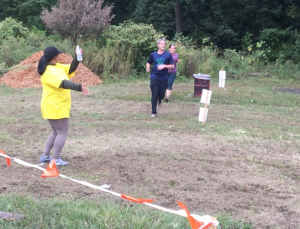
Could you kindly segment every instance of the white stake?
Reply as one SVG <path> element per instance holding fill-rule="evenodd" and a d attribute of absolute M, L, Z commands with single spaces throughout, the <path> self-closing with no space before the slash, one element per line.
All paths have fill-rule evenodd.
<path fill-rule="evenodd" d="M 204 121 L 205 123 L 206 121 L 208 110 L 207 105 L 211 103 L 210 102 L 212 91 L 204 89 L 202 90 L 202 94 L 201 98 L 200 103 L 205 103 L 205 107 L 204 108 L 200 108 L 198 121 L 202 121 L 202 125 L 204 125 Z"/>
<path fill-rule="evenodd" d="M 223 67 L 221 71 L 219 71 L 219 87 L 224 88 L 225 88 L 226 73 L 227 72 L 223 70 Z"/>

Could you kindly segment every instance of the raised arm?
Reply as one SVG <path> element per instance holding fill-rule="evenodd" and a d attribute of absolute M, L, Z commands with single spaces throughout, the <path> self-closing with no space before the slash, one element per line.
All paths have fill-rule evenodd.
<path fill-rule="evenodd" d="M 73 71 L 74 73 L 77 68 L 79 64 L 79 62 L 76 57 L 74 57 L 72 62 L 71 63 L 70 69 L 69 70 L 69 74 L 73 73 Z"/>

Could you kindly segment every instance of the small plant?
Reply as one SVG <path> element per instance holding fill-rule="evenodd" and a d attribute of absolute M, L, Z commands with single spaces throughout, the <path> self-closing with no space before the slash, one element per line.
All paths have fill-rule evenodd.
<path fill-rule="evenodd" d="M 7 72 L 11 69 L 8 67 L 7 66 L 5 62 L 1 62 L 3 63 L 0 63 L 0 77 L 1 77 Z"/>

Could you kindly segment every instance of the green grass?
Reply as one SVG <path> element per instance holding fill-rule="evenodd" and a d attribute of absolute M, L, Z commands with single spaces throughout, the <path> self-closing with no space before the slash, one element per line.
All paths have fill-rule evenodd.
<path fill-rule="evenodd" d="M 0 218 L 0 228 L 6 229 L 27 228 L 49 228 L 53 229 L 68 228 L 72 229 L 93 228 L 143 228 L 173 228 L 181 229 L 190 228 L 188 220 L 184 217 L 174 215 L 165 213 L 136 204 L 133 205 L 117 203 L 110 200 L 103 200 L 93 201 L 85 198 L 78 200 L 64 200 L 64 198 L 38 199 L 31 197 L 26 197 L 18 195 L 0 195 L 0 207 L 1 211 L 21 214 L 26 217 L 20 221 L 6 221 Z M 248 224 L 241 221 L 236 221 L 226 215 L 219 218 L 222 228 L 233 228 L 248 229 L 252 227 Z"/>
<path fill-rule="evenodd" d="M 255 138 L 296 140 L 300 137 L 296 123 L 300 121 L 298 114 L 300 109 L 300 95 L 291 93 L 285 93 L 274 90 L 276 88 L 294 88 L 297 84 L 293 81 L 273 79 L 271 78 L 257 77 L 259 78 L 249 78 L 238 80 L 227 80 L 227 84 L 226 91 L 217 87 L 217 81 L 213 79 L 211 82 L 211 89 L 213 92 L 209 111 L 208 122 L 203 126 L 197 120 L 197 114 L 190 116 L 185 110 L 192 111 L 189 106 L 193 105 L 194 113 L 198 112 L 199 107 L 204 105 L 199 102 L 200 98 L 193 97 L 193 80 L 190 80 L 186 83 L 179 83 L 174 85 L 171 103 L 182 107 L 181 111 L 158 117 L 163 122 L 147 122 L 148 113 L 132 113 L 128 114 L 114 113 L 106 114 L 81 112 L 80 116 L 84 116 L 95 120 L 94 125 L 99 125 L 95 122 L 102 120 L 107 122 L 100 125 L 114 126 L 117 128 L 125 128 L 168 129 L 172 126 L 174 130 L 182 130 L 192 132 L 200 132 L 211 135 L 219 135 L 231 137 L 236 137 L 245 136 Z M 104 102 L 112 100 L 120 100 L 120 105 L 123 101 L 146 102 L 150 102 L 150 97 L 149 80 L 131 80 L 125 84 L 124 79 L 120 83 L 113 82 L 91 88 L 92 95 L 91 99 L 98 101 L 100 106 Z M 145 122 L 130 122 L 136 118 Z M 77 125 L 83 125 L 81 122 Z"/>

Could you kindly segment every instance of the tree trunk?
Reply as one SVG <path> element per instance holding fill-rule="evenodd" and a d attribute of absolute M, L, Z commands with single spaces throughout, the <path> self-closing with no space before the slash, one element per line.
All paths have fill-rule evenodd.
<path fill-rule="evenodd" d="M 182 32 L 182 6 L 180 0 L 176 0 L 175 5 L 175 9 L 176 25 L 176 33 L 178 33 Z"/>

